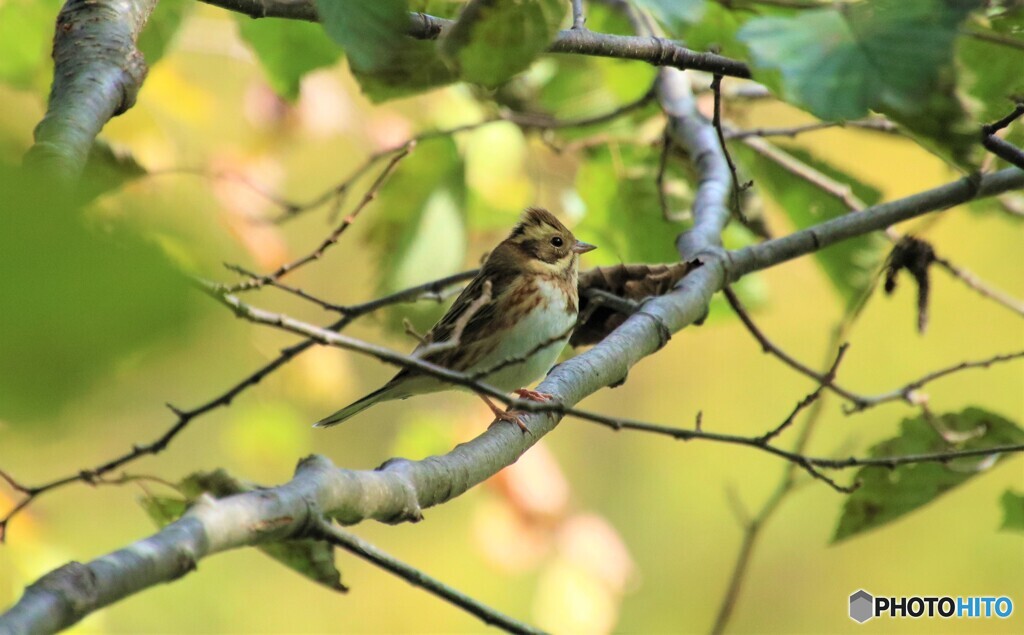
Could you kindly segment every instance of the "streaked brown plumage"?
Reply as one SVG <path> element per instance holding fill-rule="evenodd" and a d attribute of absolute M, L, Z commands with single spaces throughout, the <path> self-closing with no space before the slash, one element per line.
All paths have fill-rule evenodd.
<path fill-rule="evenodd" d="M 531 399 L 547 400 L 549 396 L 522 388 L 548 373 L 563 347 L 576 320 L 578 308 L 577 274 L 579 254 L 592 250 L 593 246 L 581 242 L 549 211 L 530 207 L 506 239 L 491 252 L 480 271 L 413 353 L 434 364 L 465 373 L 484 373 L 480 381 Z M 449 389 L 452 385 L 411 369 L 404 369 L 383 387 L 317 423 L 318 428 L 335 425 L 378 402 Z M 482 397 L 498 418 L 523 425 L 518 418 L 499 409 L 486 397 Z M 452 341 L 455 335 L 459 336 L 456 344 L 447 347 L 438 345 Z"/>

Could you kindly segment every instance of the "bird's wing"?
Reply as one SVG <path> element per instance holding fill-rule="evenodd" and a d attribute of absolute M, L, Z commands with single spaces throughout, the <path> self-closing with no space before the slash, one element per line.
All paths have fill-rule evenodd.
<path fill-rule="evenodd" d="M 466 370 L 456 363 L 456 356 L 475 357 L 474 352 L 489 350 L 488 341 L 499 336 L 494 327 L 500 320 L 498 309 L 501 296 L 507 292 L 515 280 L 516 274 L 485 265 L 481 271 L 459 295 L 446 313 L 430 330 L 425 337 L 425 342 L 417 346 L 412 355 L 421 355 L 428 346 L 449 342 L 456 333 L 461 318 L 472 308 L 473 312 L 459 335 L 459 344 L 453 347 L 426 353 L 423 357 L 424 361 L 455 370 Z M 491 283 L 490 300 L 484 304 L 475 306 L 477 300 L 484 294 L 487 280 Z M 393 383 L 407 378 L 416 372 L 412 369 L 402 369 L 391 381 Z"/>

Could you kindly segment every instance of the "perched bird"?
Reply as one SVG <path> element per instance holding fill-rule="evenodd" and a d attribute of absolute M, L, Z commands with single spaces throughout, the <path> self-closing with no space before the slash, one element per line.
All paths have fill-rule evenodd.
<path fill-rule="evenodd" d="M 412 354 L 439 366 L 469 374 L 481 373 L 480 381 L 531 400 L 546 401 L 552 396 L 523 388 L 542 377 L 551 369 L 576 323 L 579 305 L 577 284 L 579 255 L 596 248 L 579 240 L 549 211 L 530 207 L 508 236 L 490 254 L 479 272 Z M 317 427 L 335 426 L 376 403 L 449 389 L 454 385 L 406 367 L 381 388 L 318 422 Z M 525 431 L 525 426 L 516 414 L 503 411 L 484 395 L 480 395 L 498 419 L 515 423 Z"/>

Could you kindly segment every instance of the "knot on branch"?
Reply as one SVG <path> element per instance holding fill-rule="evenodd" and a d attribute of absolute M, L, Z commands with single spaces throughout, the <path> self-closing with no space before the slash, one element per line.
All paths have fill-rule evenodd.
<path fill-rule="evenodd" d="M 96 603 L 99 591 L 95 574 L 90 568 L 76 561 L 72 561 L 46 574 L 27 588 L 26 595 L 36 592 L 41 592 L 57 596 L 62 600 L 62 609 L 77 617 L 86 613 L 92 605 Z"/>

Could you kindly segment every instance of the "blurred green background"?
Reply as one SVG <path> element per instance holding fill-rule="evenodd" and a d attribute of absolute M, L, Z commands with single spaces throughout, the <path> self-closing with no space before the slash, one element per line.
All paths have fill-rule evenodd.
<path fill-rule="evenodd" d="M 705 632 L 712 622 L 742 538 L 731 498 L 757 510 L 787 466 L 763 452 L 694 441 L 686 444 L 567 419 L 514 467 L 446 505 L 427 511 L 425 523 L 391 527 L 367 522 L 353 531 L 415 566 L 511 615 L 558 632 Z M 128 223 L 157 243 L 184 269 L 228 281 L 222 260 L 265 271 L 309 250 L 330 230 L 323 209 L 284 225 L 253 222 L 280 210 L 237 179 L 194 174 L 238 174 L 287 199 L 307 201 L 348 175 L 371 152 L 397 144 L 418 130 L 474 121 L 484 114 L 468 88 L 460 85 L 374 107 L 362 95 L 343 64 L 306 75 L 293 104 L 277 97 L 230 16 L 202 5 L 191 13 L 162 60 L 153 66 L 135 107 L 105 127 L 103 137 L 154 173 L 100 198 L 89 211 L 95 223 Z M 999 495 L 1024 482 L 1024 459 L 1017 456 L 928 506 L 881 529 L 829 546 L 844 497 L 816 482 L 804 484 L 788 499 L 760 539 L 730 628 L 734 632 L 1021 632 L 1024 628 L 1024 539 L 1000 530 Z M 578 228 L 579 237 L 603 246 L 589 266 L 631 259 L 612 219 L 600 222 L 589 191 L 573 193 L 579 159 L 505 123 L 419 147 L 342 241 L 318 263 L 295 274 L 289 282 L 337 302 L 351 303 L 472 266 L 507 231 L 524 205 L 546 205 Z M 339 350 L 313 349 L 225 408 L 195 421 L 165 453 L 133 463 L 126 471 L 176 480 L 194 471 L 224 467 L 239 477 L 271 485 L 288 480 L 298 458 L 316 451 L 347 468 L 372 468 L 395 454 L 415 459 L 442 452 L 482 431 L 491 420 L 479 400 L 464 394 L 432 396 L 379 406 L 339 428 L 314 431 L 308 424 L 383 383 L 393 369 Z M 174 421 L 164 402 L 188 408 L 217 396 L 295 339 L 236 319 L 196 293 L 169 296 L 170 327 L 158 320 L 159 337 L 133 346 L 40 415 L 0 420 L 0 467 L 30 485 L 91 466 L 158 436 Z M 345 553 L 337 557 L 349 595 L 320 588 L 251 549 L 205 559 L 191 576 L 133 597 L 86 619 L 73 632 L 477 632 L 486 628 L 474 618 Z M 763 353 L 742 326 L 724 310 L 701 328 L 688 328 L 631 372 L 627 385 L 593 395 L 581 407 L 610 414 L 687 427 L 700 409 L 705 430 L 755 436 L 779 423 L 813 385 Z M 864 394 L 887 391 L 935 368 L 1022 348 L 1024 322 L 938 270 L 933 272 L 931 323 L 925 336 L 915 332 L 914 287 L 906 277 L 894 297 L 874 296 L 850 334 L 851 348 L 839 374 L 842 384 Z M 131 485 L 95 487 L 72 485 L 39 500 L 13 522 L 0 555 L 0 606 L 15 602 L 25 585 L 68 560 L 89 560 L 154 531 L 136 500 L 143 491 Z M 807 258 L 765 271 L 750 287 L 759 325 L 784 349 L 814 366 L 824 362 L 830 330 L 843 313 L 842 303 L 815 260 Z M 829 130 L 795 141 L 893 199 L 950 181 L 958 175 L 910 141 L 850 130 Z M 1024 296 L 1023 226 L 1001 214 L 959 208 L 902 228 L 919 230 L 948 258 L 1016 297 Z M 1009 595 L 1017 605 L 1011 620 L 878 620 L 859 626 L 847 618 L 847 596 L 859 587 L 884 595 Z M 1024 417 L 1024 364 L 1017 362 L 951 376 L 926 388 L 934 412 L 979 405 L 1020 423 Z M 862 454 L 872 443 L 893 436 L 914 410 L 897 402 L 850 417 L 829 397 L 809 454 Z M 45 61 L 14 85 L 0 85 L 0 159 L 15 162 L 31 144 L 31 129 L 44 112 L 48 70 Z M 615 79 L 603 93 L 584 84 L 561 101 L 565 112 L 597 113 L 644 92 L 653 73 L 642 64 L 590 59 L 578 74 Z M 413 343 L 391 327 L 405 315 L 429 326 L 433 311 L 409 307 L 358 321 L 348 332 L 404 351 Z M 87 329 L 41 355 L 24 354 L 27 375 L 61 377 L 60 357 L 80 355 L 91 334 Z M 806 115 L 773 101 L 745 108 L 743 126 L 781 126 L 807 121 Z M 332 316 L 268 289 L 247 300 L 321 324 Z M 427 168 L 445 152 L 464 157 L 464 188 L 446 185 Z M 44 290 L 63 262 L 58 251 L 27 268 L 32 285 Z M 110 277 L 110 295 L 134 306 L 131 282 Z M 767 221 L 781 235 L 792 228 L 770 200 Z M 545 59 L 531 73 L 565 72 L 576 62 L 568 58 L 558 69 Z M 4 313 L 25 312 L 24 298 L 7 295 Z M 15 503 L 15 493 L 0 487 L 0 509 Z M 632 150 L 611 137 L 610 155 Z M 668 242 L 652 248 L 672 255 Z"/>

